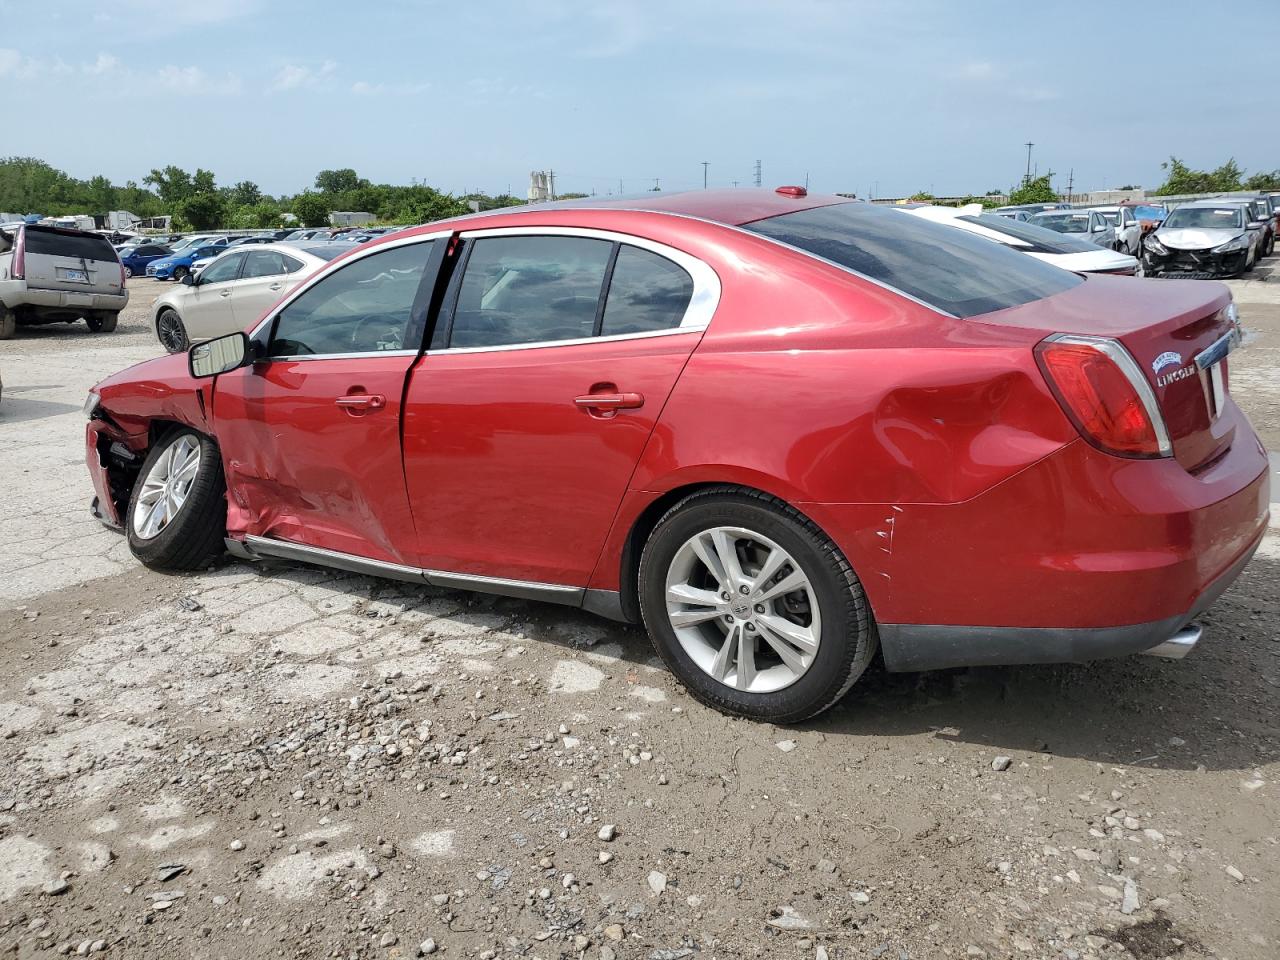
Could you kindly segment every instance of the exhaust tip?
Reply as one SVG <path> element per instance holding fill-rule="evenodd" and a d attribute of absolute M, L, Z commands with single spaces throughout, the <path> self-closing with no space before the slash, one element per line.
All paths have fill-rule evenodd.
<path fill-rule="evenodd" d="M 1202 629 L 1198 624 L 1192 623 L 1185 626 L 1167 640 L 1143 652 L 1148 655 L 1169 659 L 1182 659 L 1194 649 L 1200 640 Z"/>

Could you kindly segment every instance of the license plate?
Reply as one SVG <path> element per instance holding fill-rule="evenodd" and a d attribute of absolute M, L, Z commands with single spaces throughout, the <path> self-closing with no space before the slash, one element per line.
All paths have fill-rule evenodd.
<path fill-rule="evenodd" d="M 63 280 L 87 282 L 88 278 L 86 272 L 80 270 L 66 269 L 63 272 Z"/>

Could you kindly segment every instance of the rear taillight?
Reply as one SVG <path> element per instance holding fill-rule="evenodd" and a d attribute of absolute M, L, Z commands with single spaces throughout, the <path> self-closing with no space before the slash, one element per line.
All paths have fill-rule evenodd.
<path fill-rule="evenodd" d="M 1153 392 L 1134 359 L 1120 343 L 1110 338 L 1059 334 L 1042 341 L 1035 349 L 1037 361 L 1055 395 L 1084 438 L 1103 451 L 1119 456 L 1135 458 L 1169 457 L 1173 450 Z"/>
<path fill-rule="evenodd" d="M 11 278 L 19 280 L 25 279 L 25 228 L 20 228 L 17 233 L 10 270 Z"/>
<path fill-rule="evenodd" d="M 126 269 L 124 264 L 121 262 L 119 263 L 120 271 L 120 287 L 123 289 L 126 283 Z"/>

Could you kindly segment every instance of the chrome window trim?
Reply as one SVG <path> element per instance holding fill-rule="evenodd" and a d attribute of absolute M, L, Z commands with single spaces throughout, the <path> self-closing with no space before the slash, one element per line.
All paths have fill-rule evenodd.
<path fill-rule="evenodd" d="M 426 351 L 429 356 L 565 347 L 592 343 L 624 341 L 706 331 L 720 302 L 722 286 L 718 275 L 712 267 L 701 259 L 663 243 L 633 234 L 595 228 L 559 226 L 511 226 L 467 230 L 460 233 L 461 239 L 474 240 L 510 236 L 557 236 L 580 237 L 630 245 L 653 253 L 673 262 L 689 275 L 693 283 L 693 291 L 679 326 L 653 331 L 473 347 L 447 347 Z"/>
<path fill-rule="evenodd" d="M 304 293 L 329 276 L 360 260 L 391 249 L 416 243 L 422 243 L 451 236 L 451 229 L 397 239 L 371 247 L 357 247 L 354 256 L 343 256 L 327 263 L 315 273 L 296 287 L 262 320 L 249 333 L 250 338 L 256 337 L 260 332 L 274 322 L 278 314 Z M 314 357 L 323 357 L 327 358 L 346 355 L 310 355 Z M 357 356 L 368 356 L 362 353 Z M 263 359 L 277 359 L 272 357 Z"/>
<path fill-rule="evenodd" d="M 315 354 L 291 355 L 278 355 L 262 358 L 262 362 L 270 361 L 275 362 L 308 361 L 340 359 L 352 359 L 382 357 L 416 357 L 420 351 L 414 349 L 409 350 L 396 350 Z"/>
<path fill-rule="evenodd" d="M 1167 458 L 1173 455 L 1172 445 L 1164 419 L 1151 385 L 1134 358 L 1119 341 L 1109 338 L 1078 334 L 1055 334 L 1046 338 L 1046 341 L 1089 347 L 1105 354 L 1118 366 L 1135 390 L 1153 427 L 1160 455 Z"/>

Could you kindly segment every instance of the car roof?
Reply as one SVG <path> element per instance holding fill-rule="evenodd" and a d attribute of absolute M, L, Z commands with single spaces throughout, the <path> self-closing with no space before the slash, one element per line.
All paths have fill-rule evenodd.
<path fill-rule="evenodd" d="M 797 196 L 763 188 L 696 190 L 671 193 L 648 192 L 626 197 L 602 197 L 565 201 L 551 201 L 513 207 L 503 207 L 435 222 L 432 226 L 480 220 L 493 216 L 538 214 L 545 211 L 618 210 L 659 213 L 690 217 L 736 226 L 791 212 L 837 204 L 859 202 L 849 198 L 836 195 L 807 193 Z"/>
<path fill-rule="evenodd" d="M 1180 204 L 1179 207 L 1218 207 L 1230 204 L 1250 204 L 1256 198 L 1242 197 L 1223 197 L 1214 199 L 1199 199 Z"/>

